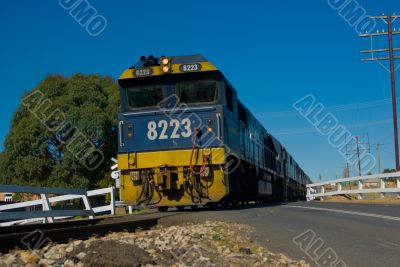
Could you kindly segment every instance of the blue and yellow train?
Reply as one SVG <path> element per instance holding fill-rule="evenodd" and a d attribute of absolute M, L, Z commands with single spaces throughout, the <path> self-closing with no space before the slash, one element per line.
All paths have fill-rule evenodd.
<path fill-rule="evenodd" d="M 173 205 L 182 210 L 185 206 L 232 204 L 272 200 L 303 199 L 306 194 L 306 185 L 310 179 L 286 150 L 258 121 L 238 99 L 235 89 L 218 69 L 201 55 L 156 58 L 152 56 L 142 57 L 136 65 L 124 71 L 118 80 L 120 87 L 122 111 L 118 116 L 119 125 L 118 134 L 118 166 L 120 171 L 121 195 L 123 201 L 132 204 L 156 205 L 163 212 Z"/>

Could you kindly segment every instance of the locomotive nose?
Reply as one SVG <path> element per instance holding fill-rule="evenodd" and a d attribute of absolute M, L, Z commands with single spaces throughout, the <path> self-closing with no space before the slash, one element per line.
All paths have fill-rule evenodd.
<path fill-rule="evenodd" d="M 220 145 L 221 135 L 221 123 L 218 121 L 220 114 L 215 108 L 196 108 L 196 113 L 191 109 L 180 111 L 158 111 L 134 113 L 123 113 L 119 115 L 118 134 L 119 153 L 128 153 L 134 151 L 154 151 L 174 149 L 190 149 L 193 145 L 193 139 L 196 139 L 196 145 L 211 147 L 216 147 Z"/>

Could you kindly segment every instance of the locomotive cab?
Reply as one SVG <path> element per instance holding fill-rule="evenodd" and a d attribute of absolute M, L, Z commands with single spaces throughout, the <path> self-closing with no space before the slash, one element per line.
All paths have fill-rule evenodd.
<path fill-rule="evenodd" d="M 213 132 L 218 139 L 222 139 L 221 114 L 224 100 L 221 96 L 223 88 L 223 83 L 219 78 L 219 73 L 206 73 L 156 77 L 148 78 L 144 80 L 133 80 L 121 83 L 120 89 L 122 104 L 122 111 L 119 115 L 120 134 L 119 147 L 119 152 L 144 151 L 191 148 L 193 136 L 196 131 L 199 143 L 208 132 Z M 217 145 L 211 142 L 210 146 Z"/>

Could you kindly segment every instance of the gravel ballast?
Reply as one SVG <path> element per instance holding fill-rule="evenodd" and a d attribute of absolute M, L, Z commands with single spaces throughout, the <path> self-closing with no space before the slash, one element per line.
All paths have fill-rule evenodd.
<path fill-rule="evenodd" d="M 253 243 L 249 238 L 252 229 L 248 226 L 240 224 L 221 222 L 213 222 L 207 221 L 201 224 L 193 224 L 165 227 L 158 227 L 151 230 L 132 233 L 125 232 L 121 233 L 112 233 L 103 237 L 94 237 L 84 241 L 72 241 L 67 244 L 50 244 L 43 248 L 34 250 L 15 250 L 0 257 L 0 267 L 5 266 L 119 266 L 228 266 L 310 266 L 304 261 L 296 261 L 289 258 L 284 255 L 270 252 L 265 248 Z"/>

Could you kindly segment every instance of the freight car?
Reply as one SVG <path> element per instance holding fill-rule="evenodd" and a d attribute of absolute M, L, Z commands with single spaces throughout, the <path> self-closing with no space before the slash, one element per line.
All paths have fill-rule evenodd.
<path fill-rule="evenodd" d="M 237 99 L 237 92 L 221 72 L 201 55 L 156 58 L 152 56 L 142 57 L 136 65 L 124 71 L 119 79 L 122 112 L 118 114 L 118 167 L 120 171 L 120 191 L 122 200 L 126 203 L 156 205 L 160 211 L 166 211 L 168 207 L 175 206 L 179 209 L 189 206 L 244 203 L 254 201 L 304 199 L 309 178 L 279 141 L 270 134 L 243 104 Z"/>

